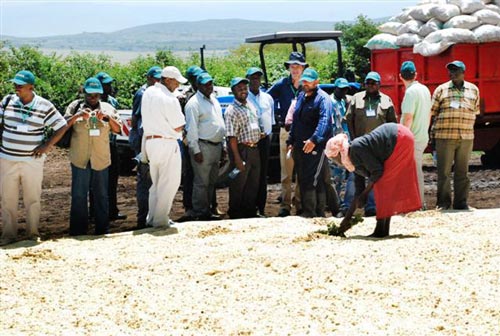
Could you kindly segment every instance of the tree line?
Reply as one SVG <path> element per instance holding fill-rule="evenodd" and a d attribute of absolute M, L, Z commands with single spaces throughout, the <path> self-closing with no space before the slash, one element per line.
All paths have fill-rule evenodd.
<path fill-rule="evenodd" d="M 14 47 L 5 42 L 0 42 L 0 96 L 13 92 L 13 86 L 9 81 L 17 71 L 24 69 L 32 71 L 36 77 L 36 92 L 51 101 L 63 113 L 67 105 L 77 97 L 80 87 L 86 79 L 95 75 L 100 71 L 107 71 L 115 80 L 116 96 L 122 108 L 131 108 L 134 93 L 145 81 L 144 73 L 153 65 L 165 66 L 170 65 L 177 66 L 183 73 L 190 65 L 200 65 L 200 55 L 194 52 L 186 58 L 176 57 L 171 50 L 157 50 L 154 55 L 140 56 L 125 64 L 113 62 L 110 55 L 75 52 L 63 57 L 53 53 L 45 54 L 37 47 L 26 46 Z M 358 16 L 356 23 L 337 23 L 333 29 L 343 31 L 342 41 L 344 68 L 352 70 L 361 81 L 370 68 L 369 61 L 370 51 L 362 46 L 378 31 L 376 25 L 364 16 Z M 215 85 L 228 86 L 230 79 L 236 76 L 243 76 L 249 67 L 260 65 L 258 45 L 243 44 L 237 48 L 229 51 L 226 55 L 208 57 L 204 60 L 206 68 L 214 78 Z M 309 65 L 317 70 L 324 84 L 333 81 L 337 70 L 337 58 L 336 51 L 327 51 L 316 48 L 312 45 L 308 45 L 307 58 Z M 269 81 L 273 82 L 286 74 L 283 62 L 288 59 L 291 48 L 287 45 L 266 46 L 266 65 Z"/>

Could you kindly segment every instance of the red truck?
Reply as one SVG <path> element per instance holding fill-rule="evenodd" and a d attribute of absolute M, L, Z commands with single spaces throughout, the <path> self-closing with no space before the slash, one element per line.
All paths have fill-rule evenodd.
<path fill-rule="evenodd" d="M 466 64 L 465 80 L 476 84 L 480 91 L 480 115 L 476 118 L 474 150 L 486 152 L 481 159 L 484 166 L 500 166 L 500 42 L 492 42 L 476 44 L 457 44 L 438 55 L 427 57 L 418 54 L 414 54 L 412 48 L 373 50 L 371 54 L 371 69 L 379 73 L 381 77 L 381 86 L 380 90 L 391 97 L 398 113 L 404 94 L 404 86 L 399 77 L 399 69 L 402 62 L 410 60 L 415 63 L 417 70 L 417 80 L 428 87 L 432 93 L 437 86 L 449 80 L 445 65 L 454 60 L 461 60 Z"/>

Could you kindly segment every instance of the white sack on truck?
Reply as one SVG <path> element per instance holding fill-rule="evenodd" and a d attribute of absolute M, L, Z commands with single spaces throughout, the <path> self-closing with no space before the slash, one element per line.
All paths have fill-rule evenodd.
<path fill-rule="evenodd" d="M 500 14 L 500 7 L 497 5 L 493 4 L 489 4 L 485 6 L 485 9 L 488 9 Z"/>
<path fill-rule="evenodd" d="M 397 36 L 396 43 L 398 46 L 403 47 L 410 47 L 422 41 L 422 37 L 421 37 L 417 34 L 406 33 L 401 35 Z"/>
<path fill-rule="evenodd" d="M 450 28 L 434 32 L 428 35 L 424 40 L 429 43 L 447 42 L 452 43 L 478 43 L 477 39 L 472 31 L 466 29 L 458 28 Z"/>
<path fill-rule="evenodd" d="M 452 28 L 474 29 L 475 28 L 481 25 L 478 18 L 474 16 L 470 15 L 459 15 L 452 18 L 443 24 L 443 29 Z"/>
<path fill-rule="evenodd" d="M 398 35 L 397 34 L 398 29 L 402 26 L 402 23 L 398 22 L 386 22 L 378 27 L 378 28 L 381 33 L 385 33 L 394 35 Z"/>
<path fill-rule="evenodd" d="M 399 35 L 407 33 L 419 33 L 417 32 L 421 29 L 420 28 L 424 23 L 420 21 L 416 20 L 411 20 L 401 25 L 398 30 L 397 35 Z"/>
<path fill-rule="evenodd" d="M 418 33 L 421 37 L 425 37 L 431 33 L 437 31 L 441 29 L 443 24 L 442 22 L 434 18 L 432 19 L 431 19 L 423 25 L 421 27 Z"/>
<path fill-rule="evenodd" d="M 449 3 L 454 4 L 460 7 L 462 13 L 465 14 L 471 14 L 477 11 L 478 10 L 483 9 L 485 5 L 483 4 L 481 0 L 449 0 Z"/>
<path fill-rule="evenodd" d="M 454 44 L 454 43 L 442 41 L 441 42 L 431 43 L 424 40 L 424 41 L 421 42 L 415 45 L 414 44 L 413 53 L 417 53 L 420 54 L 424 57 L 437 55 L 449 48 L 450 46 Z"/>
<path fill-rule="evenodd" d="M 483 25 L 473 30 L 473 32 L 477 39 L 480 43 L 500 41 L 500 27 L 492 25 Z"/>
<path fill-rule="evenodd" d="M 460 8 L 458 6 L 451 4 L 446 4 L 444 5 L 438 6 L 431 9 L 430 11 L 433 17 L 441 21 L 441 22 L 445 22 L 452 18 L 461 14 Z"/>
<path fill-rule="evenodd" d="M 405 23 L 408 21 L 412 20 L 411 16 L 409 14 L 411 10 L 414 7 L 410 7 L 402 10 L 402 12 L 397 15 L 394 16 L 389 19 L 390 22 L 396 22 Z"/>
<path fill-rule="evenodd" d="M 430 10 L 438 5 L 432 4 L 423 4 L 425 5 L 420 5 L 412 8 L 409 13 L 410 16 L 414 19 L 419 21 L 426 22 L 432 18 L 433 17 Z"/>
<path fill-rule="evenodd" d="M 372 37 L 363 47 L 367 48 L 371 50 L 386 49 L 397 49 L 399 48 L 396 43 L 397 36 L 389 34 L 381 33 L 383 34 L 378 34 Z"/>
<path fill-rule="evenodd" d="M 496 25 L 500 24 L 500 14 L 496 12 L 489 9 L 484 9 L 477 11 L 471 15 L 478 18 L 481 24 L 485 24 Z"/>

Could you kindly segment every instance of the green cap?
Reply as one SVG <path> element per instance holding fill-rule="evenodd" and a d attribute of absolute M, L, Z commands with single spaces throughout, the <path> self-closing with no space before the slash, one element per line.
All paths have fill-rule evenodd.
<path fill-rule="evenodd" d="M 201 67 L 197 66 L 190 66 L 187 70 L 185 75 L 186 75 L 187 78 L 197 78 L 201 73 L 205 72 Z"/>
<path fill-rule="evenodd" d="M 35 82 L 35 77 L 33 73 L 27 70 L 22 70 L 22 71 L 17 72 L 14 78 L 10 80 L 12 82 L 18 85 L 34 84 Z"/>
<path fill-rule="evenodd" d="M 148 77 L 152 77 L 158 79 L 162 78 L 161 77 L 162 68 L 161 68 L 158 66 L 153 66 L 147 71 L 146 76 Z"/>
<path fill-rule="evenodd" d="M 342 78 L 337 78 L 334 83 L 334 87 L 342 89 L 343 88 L 347 88 L 349 87 L 349 83 L 346 79 L 341 77 Z"/>
<path fill-rule="evenodd" d="M 114 81 L 114 80 L 110 75 L 105 72 L 100 72 L 94 77 L 96 78 L 103 84 L 108 84 Z"/>
<path fill-rule="evenodd" d="M 84 84 L 84 89 L 85 93 L 91 94 L 92 93 L 97 93 L 102 94 L 103 92 L 103 88 L 101 83 L 97 78 L 93 77 L 87 79 Z"/>
<path fill-rule="evenodd" d="M 263 73 L 262 69 L 261 69 L 257 67 L 252 67 L 248 69 L 246 73 L 246 77 L 248 77 L 254 74 L 259 73 L 262 75 L 263 75 Z"/>
<path fill-rule="evenodd" d="M 234 77 L 230 82 L 230 87 L 231 89 L 242 82 L 246 83 L 247 84 L 249 83 L 248 79 L 240 77 Z"/>
<path fill-rule="evenodd" d="M 211 80 L 213 83 L 213 78 L 206 72 L 204 72 L 197 76 L 197 83 L 203 85 L 209 83 Z"/>
<path fill-rule="evenodd" d="M 411 61 L 406 61 L 401 64 L 401 70 L 398 71 L 401 73 L 413 73 L 417 72 L 417 68 L 415 67 L 415 63 L 414 63 Z"/>
<path fill-rule="evenodd" d="M 319 75 L 318 74 L 314 69 L 310 68 L 306 68 L 303 72 L 301 78 L 300 76 L 300 81 L 303 81 L 312 82 L 319 79 Z"/>
<path fill-rule="evenodd" d="M 450 67 L 456 67 L 462 69 L 462 71 L 465 71 L 466 69 L 465 65 L 462 61 L 456 60 L 455 61 L 448 63 L 446 66 L 447 69 L 450 69 Z"/>
<path fill-rule="evenodd" d="M 374 71 L 370 71 L 365 78 L 365 84 L 368 80 L 372 80 L 375 81 L 379 83 L 381 82 L 381 78 L 380 75 L 376 72 Z"/>

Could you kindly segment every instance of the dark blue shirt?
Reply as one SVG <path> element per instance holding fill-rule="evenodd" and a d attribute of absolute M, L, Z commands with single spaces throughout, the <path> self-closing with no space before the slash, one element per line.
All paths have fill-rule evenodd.
<path fill-rule="evenodd" d="M 281 126 L 283 126 L 285 121 L 286 115 L 293 99 L 297 98 L 297 97 L 301 89 L 295 89 L 292 82 L 291 76 L 280 79 L 266 92 L 273 97 L 275 104 L 275 115 L 279 120 Z"/>
<path fill-rule="evenodd" d="M 301 92 L 298 97 L 293 117 L 293 121 L 290 132 L 289 139 L 287 143 L 292 145 L 297 148 L 302 148 L 305 140 L 310 140 L 316 144 L 320 149 L 324 149 L 327 141 L 332 135 L 333 130 L 332 119 L 332 101 L 328 94 L 318 87 L 310 96 L 306 96 L 304 92 Z"/>
<path fill-rule="evenodd" d="M 144 85 L 139 89 L 137 90 L 133 98 L 132 111 L 132 115 L 134 115 L 138 117 L 139 118 L 141 118 L 141 105 L 143 93 L 144 93 L 147 87 L 148 86 Z"/>

